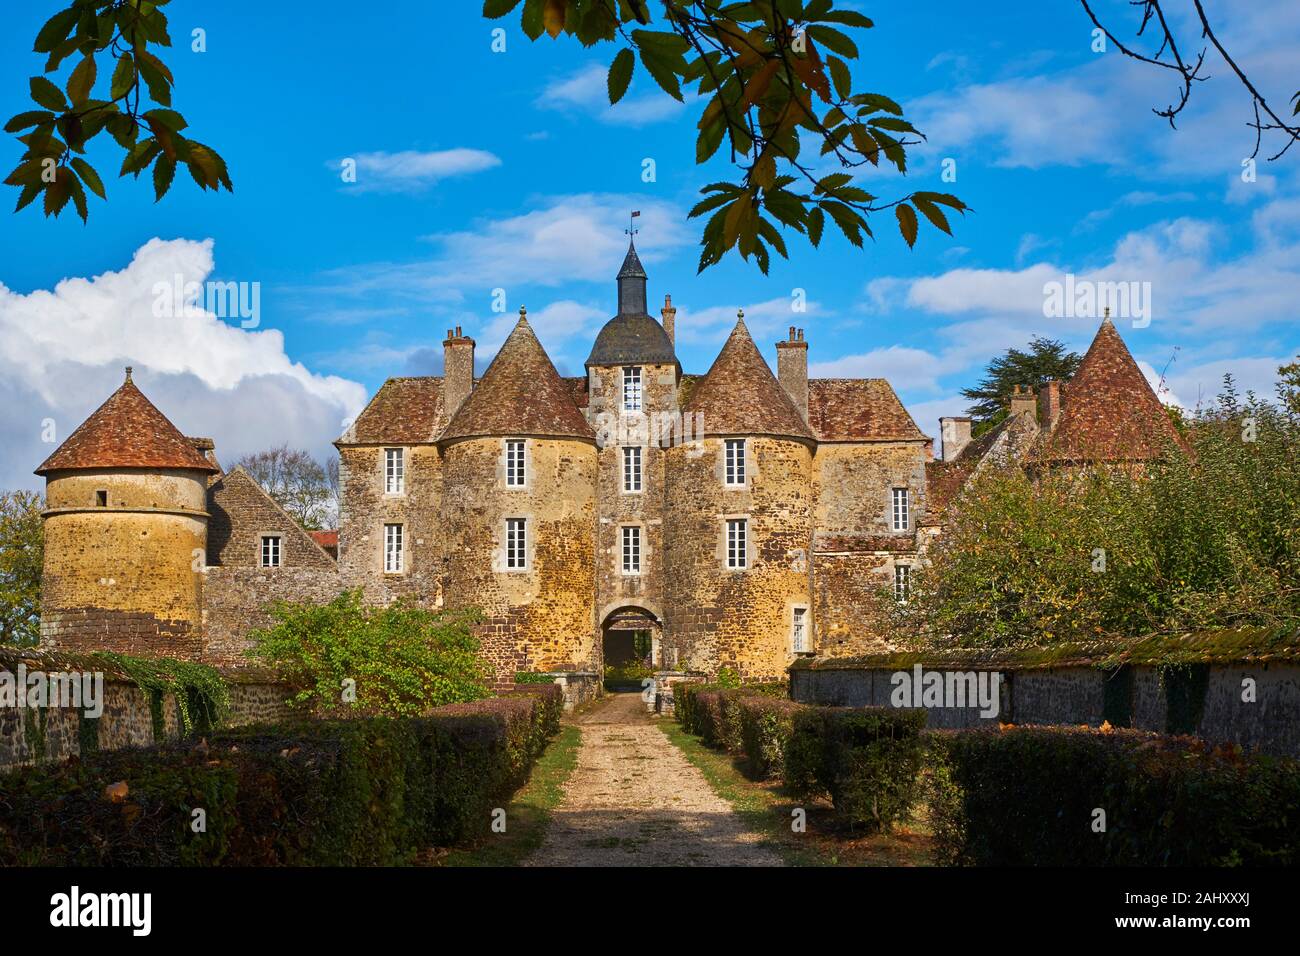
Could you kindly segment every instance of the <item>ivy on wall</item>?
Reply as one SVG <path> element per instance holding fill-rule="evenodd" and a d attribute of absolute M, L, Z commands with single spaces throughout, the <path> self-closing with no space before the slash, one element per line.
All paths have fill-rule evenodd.
<path fill-rule="evenodd" d="M 155 740 L 162 740 L 166 731 L 162 706 L 167 694 L 173 695 L 177 703 L 184 735 L 208 731 L 221 725 L 229 714 L 229 692 L 226 683 L 215 669 L 207 665 L 168 658 L 148 659 L 110 652 L 98 652 L 94 656 L 104 660 L 122 672 L 149 696 Z"/>

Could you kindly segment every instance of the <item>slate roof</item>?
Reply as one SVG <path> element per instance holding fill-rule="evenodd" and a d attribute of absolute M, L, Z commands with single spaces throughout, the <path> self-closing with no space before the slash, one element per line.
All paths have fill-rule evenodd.
<path fill-rule="evenodd" d="M 574 401 L 572 388 L 561 379 L 522 312 L 520 319 L 479 382 L 457 411 L 439 439 L 446 440 L 475 437 L 525 435 L 595 439 L 595 434 Z"/>
<path fill-rule="evenodd" d="M 833 379 L 810 379 L 808 403 L 809 424 L 820 441 L 901 441 L 928 440 L 902 405 L 889 383 L 883 378 L 856 379 L 837 378 Z"/>
<path fill-rule="evenodd" d="M 702 413 L 704 434 L 709 435 L 768 435 L 793 438 L 811 442 L 814 436 L 762 357 L 751 337 L 742 317 L 737 322 L 731 334 L 705 377 L 693 386 L 683 414 Z"/>
<path fill-rule="evenodd" d="M 1151 460 L 1163 456 L 1171 444 L 1186 448 L 1159 400 L 1138 367 L 1111 320 L 1106 318 L 1065 392 L 1057 425 L 1035 453 L 1037 462 L 1052 464 Z"/>
<path fill-rule="evenodd" d="M 592 350 L 586 362 L 585 366 L 640 364 L 678 364 L 673 345 L 660 322 L 646 314 L 635 315 L 619 315 L 608 321 L 598 333 Z"/>
<path fill-rule="evenodd" d="M 179 469 L 214 473 L 219 470 L 133 385 L 129 368 L 125 382 L 34 471 L 39 475 L 61 470 L 120 468 Z"/>

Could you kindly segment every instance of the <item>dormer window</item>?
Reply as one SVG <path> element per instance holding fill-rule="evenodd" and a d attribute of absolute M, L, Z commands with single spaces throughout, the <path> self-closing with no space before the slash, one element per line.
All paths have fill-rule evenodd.
<path fill-rule="evenodd" d="M 643 408 L 642 368 L 635 366 L 623 367 L 623 412 L 641 412 Z"/>

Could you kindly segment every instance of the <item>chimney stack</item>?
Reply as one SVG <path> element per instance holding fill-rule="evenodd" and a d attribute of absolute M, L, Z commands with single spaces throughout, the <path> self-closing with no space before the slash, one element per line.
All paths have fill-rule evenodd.
<path fill-rule="evenodd" d="M 1010 398 L 1009 407 L 1009 415 L 1027 414 L 1032 418 L 1036 418 L 1037 400 L 1032 391 L 1022 391 L 1020 386 L 1016 384 L 1014 392 Z"/>
<path fill-rule="evenodd" d="M 790 325 L 787 340 L 776 343 L 778 363 L 777 373 L 779 382 L 791 399 L 806 423 L 808 419 L 808 377 L 807 344 L 804 338 L 804 330 Z"/>
<path fill-rule="evenodd" d="M 475 341 L 470 337 L 463 335 L 461 327 L 457 326 L 453 329 L 449 329 L 444 343 L 444 362 L 443 395 L 446 418 L 449 420 L 468 397 L 473 387 L 474 377 L 474 359 Z"/>
<path fill-rule="evenodd" d="M 675 345 L 675 321 L 676 309 L 672 305 L 670 295 L 665 295 L 665 304 L 661 311 L 662 323 L 671 344 Z"/>
<path fill-rule="evenodd" d="M 972 418 L 963 416 L 940 417 L 940 429 L 942 445 L 942 458 L 945 462 L 954 460 L 971 441 L 972 425 Z"/>
<path fill-rule="evenodd" d="M 1048 380 L 1041 385 L 1038 394 L 1038 418 L 1042 428 L 1049 431 L 1054 428 L 1061 411 L 1061 382 L 1053 380 Z"/>

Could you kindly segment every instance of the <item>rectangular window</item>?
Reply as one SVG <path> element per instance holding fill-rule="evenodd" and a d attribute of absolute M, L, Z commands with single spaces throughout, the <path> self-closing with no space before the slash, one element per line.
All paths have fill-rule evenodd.
<path fill-rule="evenodd" d="M 727 569 L 745 569 L 747 565 L 747 519 L 728 519 L 726 523 L 727 541 Z"/>
<path fill-rule="evenodd" d="M 641 573 L 641 528 L 634 526 L 626 526 L 622 529 L 622 573 L 626 575 L 636 575 Z"/>
<path fill-rule="evenodd" d="M 527 543 L 526 538 L 526 518 L 508 518 L 506 522 L 506 568 L 512 570 L 521 570 L 526 568 Z"/>
<path fill-rule="evenodd" d="M 385 452 L 385 494 L 404 494 L 404 453 L 402 448 L 387 448 Z"/>
<path fill-rule="evenodd" d="M 808 639 L 807 618 L 807 608 L 794 607 L 792 618 L 792 643 L 793 651 L 797 653 L 803 653 L 811 650 L 810 643 Z"/>
<path fill-rule="evenodd" d="M 906 603 L 910 595 L 910 575 L 911 567 L 907 565 L 896 565 L 894 569 L 894 591 L 896 600 L 900 603 Z"/>
<path fill-rule="evenodd" d="M 277 536 L 261 536 L 261 567 L 281 567 L 281 538 Z"/>
<path fill-rule="evenodd" d="M 108 503 L 108 494 L 107 490 L 96 490 L 96 507 L 107 507 Z"/>
<path fill-rule="evenodd" d="M 623 492 L 642 492 L 642 450 L 640 446 L 628 446 L 623 448 Z"/>
<path fill-rule="evenodd" d="M 745 486 L 745 439 L 726 439 L 725 444 L 725 485 L 730 486 Z"/>
<path fill-rule="evenodd" d="M 526 483 L 525 458 L 525 440 L 507 440 L 506 445 L 506 486 L 511 487 L 523 487 Z"/>
<path fill-rule="evenodd" d="M 638 367 L 623 367 L 623 411 L 628 412 L 642 412 L 642 369 Z"/>
<path fill-rule="evenodd" d="M 385 524 L 384 529 L 384 573 L 401 573 L 404 568 L 404 545 L 403 526 L 399 524 Z"/>
<path fill-rule="evenodd" d="M 891 491 L 893 495 L 892 512 L 892 526 L 894 531 L 904 531 L 909 530 L 910 514 L 910 491 L 906 488 L 895 488 Z"/>

